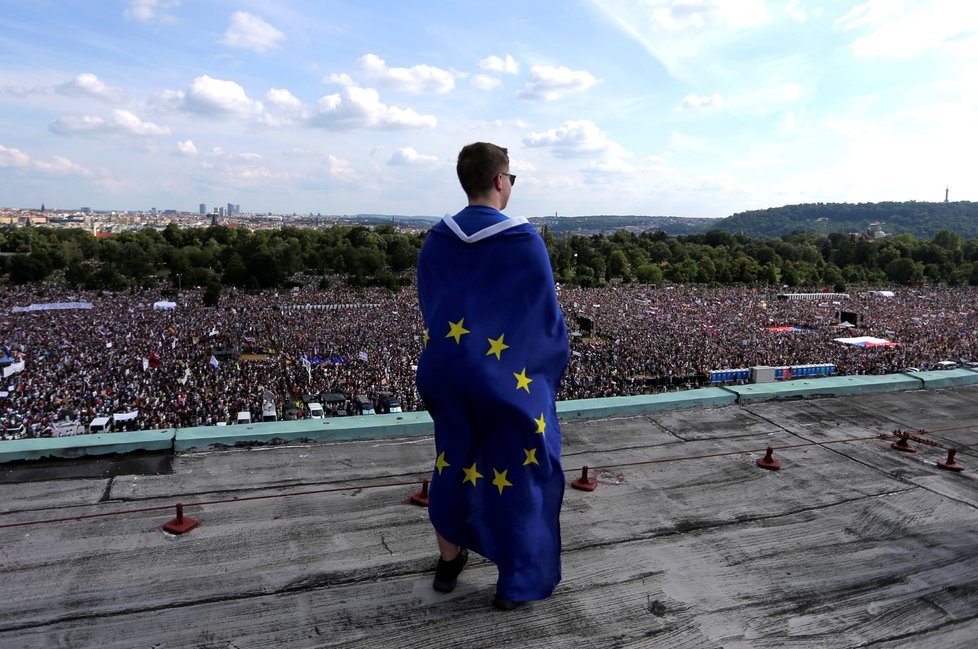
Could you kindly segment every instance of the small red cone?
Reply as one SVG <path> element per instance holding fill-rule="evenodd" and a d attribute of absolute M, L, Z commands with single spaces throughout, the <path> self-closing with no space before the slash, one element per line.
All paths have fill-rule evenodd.
<path fill-rule="evenodd" d="M 585 465 L 582 469 L 582 473 L 581 477 L 571 482 L 572 488 L 585 491 L 594 491 L 597 485 L 597 479 L 588 477 L 588 467 Z"/>
<path fill-rule="evenodd" d="M 773 457 L 773 448 L 769 446 L 767 448 L 765 457 L 758 459 L 756 463 L 758 467 L 771 470 L 780 470 L 780 461 L 774 458 Z"/>
<path fill-rule="evenodd" d="M 417 492 L 410 496 L 410 503 L 416 505 L 426 507 L 428 506 L 428 492 L 429 482 L 426 478 L 423 482 L 421 491 Z"/>
<path fill-rule="evenodd" d="M 163 530 L 176 535 L 183 534 L 191 530 L 199 524 L 197 520 L 184 516 L 183 511 L 183 505 L 178 503 L 176 506 L 176 517 L 163 525 Z"/>
<path fill-rule="evenodd" d="M 918 451 L 908 443 L 908 433 L 902 433 L 897 441 L 891 444 L 891 447 L 896 450 L 909 453 L 915 453 Z"/>
<path fill-rule="evenodd" d="M 955 461 L 956 449 L 948 449 L 948 455 L 945 462 L 936 462 L 937 466 L 943 469 L 953 471 L 959 472 L 964 470 L 964 466 Z"/>

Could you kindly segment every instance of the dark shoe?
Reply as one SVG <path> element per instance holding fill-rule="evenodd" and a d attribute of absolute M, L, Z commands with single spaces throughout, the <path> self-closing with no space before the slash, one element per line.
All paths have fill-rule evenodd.
<path fill-rule="evenodd" d="M 514 610 L 524 605 L 526 602 L 510 600 L 501 596 L 498 593 L 494 595 L 493 606 L 499 610 L 508 611 Z"/>
<path fill-rule="evenodd" d="M 467 563 L 468 551 L 463 548 L 455 558 L 449 561 L 439 558 L 433 583 L 434 590 L 447 593 L 451 591 L 456 587 L 457 579 Z"/>

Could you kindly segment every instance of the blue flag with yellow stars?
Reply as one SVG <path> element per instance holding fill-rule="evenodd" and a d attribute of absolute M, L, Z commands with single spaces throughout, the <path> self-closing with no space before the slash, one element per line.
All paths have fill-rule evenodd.
<path fill-rule="evenodd" d="M 509 218 L 491 207 L 469 206 L 453 217 L 446 217 L 429 231 L 418 261 L 419 302 L 425 324 L 424 347 L 418 363 L 417 387 L 435 426 L 436 459 L 429 494 L 429 515 L 434 528 L 443 538 L 488 558 L 498 566 L 497 594 L 515 602 L 548 598 L 561 579 L 559 514 L 564 490 L 564 477 L 560 460 L 561 444 L 555 400 L 559 382 L 569 359 L 567 331 L 556 299 L 554 280 L 545 244 L 536 230 L 523 218 Z"/>

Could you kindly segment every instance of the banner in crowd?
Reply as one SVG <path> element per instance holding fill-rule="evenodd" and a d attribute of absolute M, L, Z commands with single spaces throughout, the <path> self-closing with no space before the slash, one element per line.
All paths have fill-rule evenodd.
<path fill-rule="evenodd" d="M 13 313 L 28 312 L 56 310 L 85 309 L 92 309 L 92 304 L 88 302 L 60 302 L 58 303 L 52 303 L 32 304 L 26 307 L 15 306 L 11 309 Z"/>
<path fill-rule="evenodd" d="M 5 378 L 13 374 L 23 371 L 25 368 L 25 361 L 20 361 L 3 368 L 3 377 Z"/>
<path fill-rule="evenodd" d="M 867 336 L 861 336 L 863 337 L 841 338 L 837 338 L 833 340 L 845 344 L 863 347 L 892 346 L 897 346 L 899 343 L 889 341 L 884 339 Z"/>
<path fill-rule="evenodd" d="M 117 413 L 113 414 L 113 422 L 119 422 L 126 421 L 134 419 L 139 415 L 139 411 L 137 410 L 126 413 Z"/>

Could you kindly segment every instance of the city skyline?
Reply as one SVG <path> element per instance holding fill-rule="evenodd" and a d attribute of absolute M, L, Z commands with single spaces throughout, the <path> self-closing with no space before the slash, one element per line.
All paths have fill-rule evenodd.
<path fill-rule="evenodd" d="M 133 211 L 214 209 L 232 200 L 252 213 L 441 215 L 465 204 L 454 173 L 454 159 L 463 143 L 485 139 L 509 148 L 517 185 L 507 212 L 515 216 L 629 214 L 722 217 L 745 210 L 813 202 L 942 201 L 949 185 L 951 200 L 977 200 L 969 157 L 978 144 L 978 7 L 949 0 L 838 2 L 739 0 L 573 0 L 558 6 L 507 2 L 406 6 L 383 3 L 135 0 L 79 5 L 43 0 L 12 0 L 0 20 L 0 194 L 10 207 Z"/>

